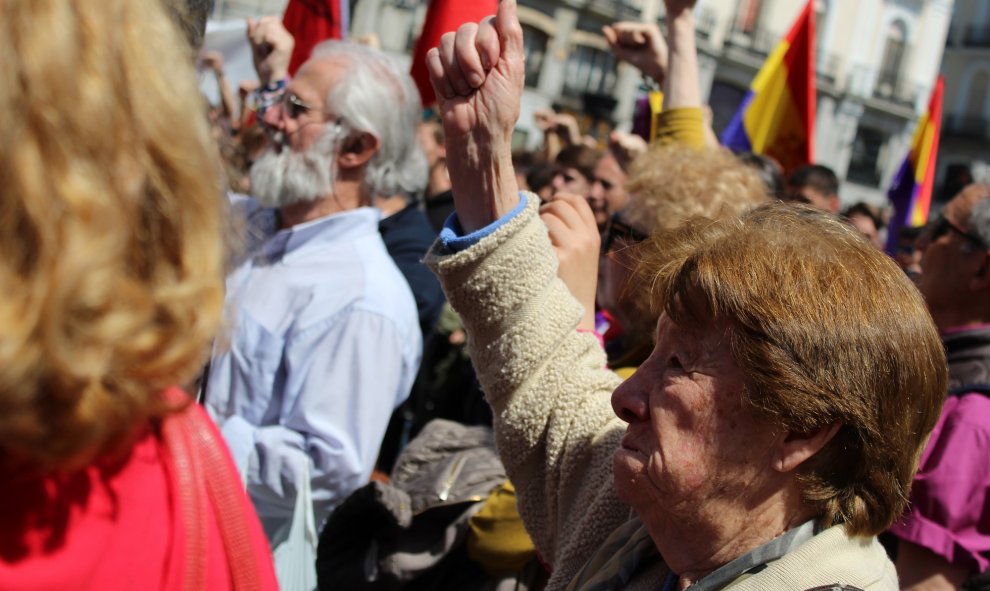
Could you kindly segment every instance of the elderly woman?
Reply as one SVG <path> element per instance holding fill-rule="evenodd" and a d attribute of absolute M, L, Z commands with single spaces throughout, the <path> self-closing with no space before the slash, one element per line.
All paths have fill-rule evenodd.
<path fill-rule="evenodd" d="M 203 411 L 178 386 L 192 381 L 201 369 L 219 320 L 222 300 L 224 209 L 216 162 L 191 64 L 192 52 L 159 0 L 12 0 L 0 5 L 0 104 L 5 114 L 0 120 L 0 382 L 0 471 L 4 484 L 0 516 L 0 589 L 277 589 L 268 545 L 221 439 Z"/>
<path fill-rule="evenodd" d="M 875 537 L 901 513 L 923 443 L 934 424 L 945 385 L 945 361 L 937 333 L 916 290 L 893 263 L 842 224 L 810 210 L 767 205 L 737 219 L 694 222 L 665 236 L 646 251 L 651 301 L 661 310 L 655 350 L 631 379 L 620 386 L 593 337 L 573 330 L 584 312 L 555 275 L 556 266 L 534 197 L 517 193 L 508 150 L 523 85 L 523 42 L 513 0 L 502 0 L 496 18 L 461 28 L 427 56 L 446 131 L 448 160 L 457 210 L 428 259 L 465 321 L 478 374 L 493 410 L 499 451 L 518 492 L 520 509 L 537 549 L 553 569 L 549 589 L 809 589 L 822 586 L 896 590 L 896 572 Z"/>

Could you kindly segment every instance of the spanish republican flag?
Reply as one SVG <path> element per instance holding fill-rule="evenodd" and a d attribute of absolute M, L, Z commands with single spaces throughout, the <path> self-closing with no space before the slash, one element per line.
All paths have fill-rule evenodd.
<path fill-rule="evenodd" d="M 887 194 L 894 209 L 888 231 L 887 251 L 892 254 L 896 251 L 898 231 L 902 228 L 921 226 L 928 222 L 936 168 L 936 157 L 938 149 L 942 114 L 944 82 L 942 76 L 939 76 L 931 95 L 927 111 L 921 116 L 914 134 L 910 151 L 894 179 Z"/>
<path fill-rule="evenodd" d="M 289 75 L 294 75 L 296 71 L 309 57 L 316 44 L 328 39 L 346 39 L 349 20 L 349 2 L 338 0 L 289 0 L 283 15 L 283 24 L 296 40 L 289 67 Z"/>
<path fill-rule="evenodd" d="M 786 36 L 771 53 L 758 73 L 737 112 L 721 137 L 722 144 L 736 152 L 752 152 L 769 156 L 777 160 L 787 173 L 814 161 L 813 152 L 816 105 L 815 82 L 815 32 L 813 0 L 809 0 Z"/>
<path fill-rule="evenodd" d="M 423 106 L 428 107 L 437 101 L 429 79 L 425 57 L 428 50 L 439 45 L 440 39 L 444 33 L 456 31 L 462 24 L 469 22 L 477 22 L 490 15 L 494 15 L 497 10 L 498 0 L 430 0 L 422 31 L 414 49 L 412 57 L 411 74 L 419 90 Z"/>

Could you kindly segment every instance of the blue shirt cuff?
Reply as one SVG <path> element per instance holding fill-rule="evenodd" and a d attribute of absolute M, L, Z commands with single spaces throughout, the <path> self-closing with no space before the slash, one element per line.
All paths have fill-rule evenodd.
<path fill-rule="evenodd" d="M 527 196 L 520 191 L 520 202 L 514 209 L 492 223 L 469 234 L 464 235 L 456 211 L 447 218 L 439 235 L 439 239 L 445 248 L 452 252 L 459 252 L 473 246 L 485 237 L 491 234 L 517 216 L 525 209 L 527 202 Z"/>

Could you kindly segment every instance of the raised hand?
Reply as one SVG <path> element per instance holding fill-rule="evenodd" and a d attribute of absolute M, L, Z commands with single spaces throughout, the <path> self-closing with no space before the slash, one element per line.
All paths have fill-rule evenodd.
<path fill-rule="evenodd" d="M 274 16 L 266 16 L 256 20 L 251 18 L 247 19 L 247 35 L 252 51 L 252 56 L 255 68 L 262 85 L 288 77 L 288 68 L 294 47 L 294 39 L 282 23 L 281 18 Z"/>
<path fill-rule="evenodd" d="M 566 193 L 559 193 L 540 208 L 540 215 L 548 229 L 549 236 L 559 262 L 557 275 L 565 284 L 571 293 L 586 309 L 579 328 L 590 330 L 595 328 L 594 313 L 600 246 L 600 237 L 594 215 L 589 205 L 584 197 Z"/>
<path fill-rule="evenodd" d="M 461 26 L 456 33 L 448 33 L 443 36 L 439 47 L 431 49 L 426 56 L 427 68 L 435 91 L 444 128 L 448 167 L 459 220 L 464 230 L 469 232 L 489 224 L 511 210 L 518 202 L 518 188 L 511 163 L 511 138 L 519 113 L 524 81 L 524 56 L 522 30 L 517 19 L 515 0 L 501 0 L 495 17 L 488 17 L 478 24 L 470 23 Z"/>
<path fill-rule="evenodd" d="M 658 27 L 655 23 L 648 23 L 624 21 L 603 27 L 603 33 L 614 55 L 619 59 L 629 63 L 657 82 L 662 84 L 666 75 L 669 51 L 666 42 Z"/>

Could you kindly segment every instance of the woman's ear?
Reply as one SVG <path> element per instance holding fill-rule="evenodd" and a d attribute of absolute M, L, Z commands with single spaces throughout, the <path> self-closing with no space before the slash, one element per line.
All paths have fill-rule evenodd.
<path fill-rule="evenodd" d="M 777 444 L 776 452 L 773 457 L 772 468 L 782 473 L 793 471 L 805 461 L 823 448 L 836 434 L 842 425 L 842 421 L 836 421 L 809 433 L 788 432 L 786 436 Z"/>
<path fill-rule="evenodd" d="M 340 169 L 351 169 L 360 167 L 364 165 L 379 151 L 381 143 L 378 137 L 366 132 L 360 132 L 349 136 L 342 140 L 340 150 L 338 151 L 337 162 Z"/>

